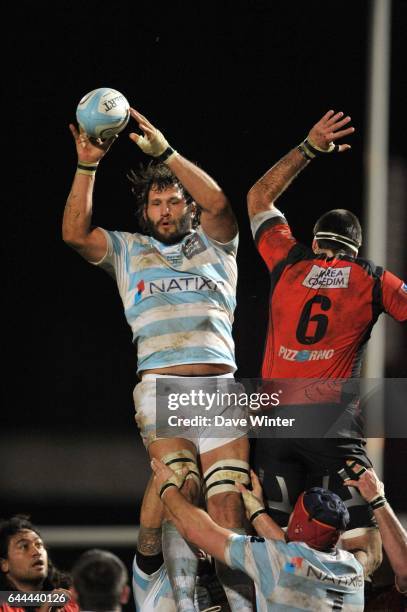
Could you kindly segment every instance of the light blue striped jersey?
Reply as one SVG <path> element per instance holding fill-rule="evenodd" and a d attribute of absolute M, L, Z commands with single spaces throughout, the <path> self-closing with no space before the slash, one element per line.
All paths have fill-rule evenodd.
<path fill-rule="evenodd" d="M 364 582 L 362 566 L 350 552 L 337 549 L 332 553 L 317 551 L 304 543 L 273 540 L 247 536 L 231 535 L 225 548 L 225 558 L 228 565 L 233 568 L 242 570 L 253 579 L 256 586 L 256 598 L 259 612 L 296 612 L 301 611 L 336 612 L 362 612 L 364 608 Z"/>
<path fill-rule="evenodd" d="M 136 612 L 176 612 L 176 606 L 171 585 L 169 580 L 167 571 L 164 564 L 160 568 L 150 575 L 144 573 L 138 566 L 134 556 L 133 567 L 133 574 L 132 583 Z"/>
<path fill-rule="evenodd" d="M 237 267 L 236 260 L 238 237 L 225 244 L 209 239 L 200 226 L 196 231 L 192 231 L 177 244 L 169 246 L 143 234 L 101 230 L 106 234 L 108 246 L 106 256 L 97 263 L 116 279 L 127 321 L 133 331 L 133 341 L 137 344 L 138 362 L 138 371 L 185 364 L 204 363 L 228 364 L 235 371 L 234 345 L 232 334 L 233 315 L 236 304 Z"/>

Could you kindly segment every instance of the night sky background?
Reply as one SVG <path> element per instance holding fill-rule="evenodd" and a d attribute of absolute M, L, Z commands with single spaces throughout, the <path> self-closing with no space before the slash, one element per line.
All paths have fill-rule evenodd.
<path fill-rule="evenodd" d="M 74 121 L 77 103 L 86 92 L 103 85 L 117 89 L 165 135 L 173 147 L 208 171 L 221 185 L 233 205 L 240 227 L 238 304 L 234 329 L 239 377 L 259 376 L 267 318 L 268 273 L 252 242 L 246 210 L 246 193 L 253 183 L 276 161 L 304 138 L 313 124 L 330 108 L 350 114 L 356 131 L 350 154 L 314 162 L 295 182 L 277 204 L 286 214 L 297 238 L 309 243 L 315 218 L 330 208 L 346 207 L 363 218 L 364 178 L 364 151 L 366 144 L 369 2 L 222 0 L 201 2 L 148 2 L 114 3 L 61 1 L 46 8 L 39 3 L 15 2 L 3 31 L 7 77 L 7 108 L 2 125 L 11 133 L 4 137 L 3 218 L 3 409 L 0 419 L 1 517 L 20 511 L 30 512 L 36 524 L 138 524 L 139 488 L 133 495 L 118 491 L 122 471 L 140 484 L 146 481 L 148 467 L 133 417 L 132 389 L 136 383 L 136 356 L 115 283 L 103 272 L 90 266 L 62 242 L 60 230 L 64 205 L 75 172 L 76 154 L 68 123 Z M 134 128 L 130 123 L 99 167 L 94 200 L 94 223 L 106 228 L 136 231 L 133 199 L 125 173 L 148 159 L 127 137 Z M 393 1 L 389 156 L 405 162 L 405 61 L 406 1 Z M 95 469 L 107 480 L 106 495 L 92 498 L 85 479 Z M 74 460 L 77 445 L 86 450 L 86 441 L 99 440 L 99 453 L 88 452 L 88 466 L 82 470 Z M 405 455 L 405 441 L 397 441 L 398 456 L 389 454 L 388 479 L 394 478 L 392 465 Z M 387 375 L 402 376 L 406 355 L 389 365 Z M 135 465 L 120 453 L 120 439 L 134 449 Z M 398 485 L 394 480 L 392 501 L 406 512 Z M 36 442 L 44 449 L 41 461 L 37 459 Z M 108 492 L 117 486 L 117 498 Z"/>

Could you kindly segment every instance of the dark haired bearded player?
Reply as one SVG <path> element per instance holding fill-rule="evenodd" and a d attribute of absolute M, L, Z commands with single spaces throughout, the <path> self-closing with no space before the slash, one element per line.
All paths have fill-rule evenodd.
<path fill-rule="evenodd" d="M 237 277 L 236 256 L 238 241 L 238 229 L 232 209 L 222 190 L 210 176 L 170 147 L 163 135 L 141 114 L 131 108 L 131 113 L 144 135 L 134 133 L 129 136 L 143 151 L 155 159 L 146 168 L 129 176 L 137 203 L 137 214 L 143 233 L 109 231 L 91 225 L 93 194 L 96 171 L 112 142 L 94 142 L 71 125 L 78 157 L 78 166 L 65 209 L 63 225 L 63 239 L 84 258 L 108 272 L 116 281 L 137 350 L 139 382 L 134 391 L 137 423 L 150 458 L 157 457 L 180 471 L 184 465 L 189 467 L 189 475 L 181 492 L 192 501 L 197 501 L 200 490 L 200 467 L 203 471 L 208 512 L 221 525 L 243 532 L 244 513 L 240 496 L 234 486 L 235 480 L 248 483 L 249 444 L 244 432 L 230 428 L 223 439 L 208 427 L 161 436 L 156 426 L 156 380 L 171 378 L 172 384 L 205 385 L 214 391 L 221 386 L 231 390 L 236 386 L 232 373 L 236 370 L 232 326 Z M 173 523 L 166 519 L 161 527 L 148 505 L 148 494 L 144 498 L 137 546 L 140 570 L 149 575 L 160 568 L 161 545 L 177 608 L 183 612 L 194 611 L 195 578 L 198 564 L 198 556 L 182 539 Z M 246 612 L 252 610 L 252 585 L 245 575 L 218 563 L 217 574 L 226 592 L 231 609 Z M 190 417 L 196 415 L 197 408 L 192 405 L 185 407 Z M 218 409 L 236 412 L 236 406 L 229 405 Z M 196 224 L 198 207 L 200 211 L 200 224 Z"/>
<path fill-rule="evenodd" d="M 79 608 L 71 592 L 72 581 L 69 575 L 58 570 L 49 558 L 47 549 L 37 528 L 32 524 L 29 515 L 16 515 L 6 519 L 0 520 L 0 612 L 23 612 L 28 609 L 34 612 L 78 612 Z M 45 592 L 48 592 L 49 602 L 44 602 Z M 68 603 L 62 604 L 63 599 Z M 37 601 L 39 606 L 34 606 Z"/>
<path fill-rule="evenodd" d="M 299 244 L 295 239 L 283 214 L 273 204 L 300 171 L 317 157 L 350 149 L 348 144 L 334 144 L 338 139 L 354 132 L 354 128 L 349 126 L 350 118 L 331 110 L 311 129 L 306 140 L 287 154 L 253 185 L 248 194 L 248 209 L 256 245 L 270 272 L 271 291 L 269 311 L 269 326 L 262 369 L 262 379 L 287 379 L 287 393 L 282 394 L 280 410 L 289 409 L 293 415 L 318 425 L 326 418 L 336 425 L 337 419 L 344 414 L 340 396 L 343 388 L 332 384 L 332 380 L 346 380 L 359 376 L 362 352 L 380 312 L 385 312 L 400 322 L 407 319 L 407 287 L 399 278 L 368 261 L 357 257 L 362 241 L 362 232 L 358 219 L 349 211 L 341 209 L 328 211 L 315 224 L 312 248 Z M 345 486 L 338 472 L 346 468 L 346 460 L 352 459 L 367 467 L 372 465 L 365 452 L 363 434 L 355 435 L 351 427 L 344 433 L 335 428 L 333 437 L 310 433 L 308 438 L 256 439 L 254 454 L 254 467 L 261 477 L 271 516 L 282 526 L 286 524 L 293 505 L 300 492 L 309 487 L 321 485 L 334 491 L 346 501 L 351 519 L 342 545 L 354 551 L 368 577 L 381 561 L 381 543 L 371 510 L 364 500 Z M 317 387 L 299 379 L 317 379 L 325 382 Z"/>

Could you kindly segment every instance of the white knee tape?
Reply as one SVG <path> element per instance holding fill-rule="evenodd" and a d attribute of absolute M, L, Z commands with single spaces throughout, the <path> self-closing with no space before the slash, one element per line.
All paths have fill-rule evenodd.
<path fill-rule="evenodd" d="M 182 471 L 185 468 L 189 469 L 185 480 L 192 479 L 200 486 L 201 482 L 199 469 L 194 456 L 189 450 L 183 449 L 183 450 L 172 452 L 162 457 L 162 461 L 173 470 L 177 473 Z"/>
<path fill-rule="evenodd" d="M 237 459 L 223 459 L 213 464 L 204 474 L 205 491 L 207 500 L 210 497 L 219 493 L 230 492 L 236 492 L 235 483 L 239 482 L 245 485 L 250 484 L 249 469 L 249 464 L 245 461 Z"/>

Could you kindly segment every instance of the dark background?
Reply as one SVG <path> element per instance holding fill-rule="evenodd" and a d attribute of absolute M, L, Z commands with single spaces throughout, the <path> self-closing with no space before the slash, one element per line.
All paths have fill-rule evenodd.
<path fill-rule="evenodd" d="M 162 130 L 174 148 L 203 167 L 219 182 L 233 204 L 240 226 L 238 305 L 234 330 L 240 377 L 259 375 L 267 317 L 268 276 L 250 235 L 245 200 L 248 189 L 275 161 L 303 139 L 312 125 L 330 108 L 350 114 L 356 130 L 349 154 L 312 163 L 279 201 L 300 241 L 310 242 L 315 219 L 329 208 L 346 207 L 364 218 L 364 151 L 366 143 L 369 1 L 330 3 L 320 0 L 306 2 L 221 0 L 201 2 L 60 2 L 46 7 L 26 2 L 15 4 L 3 29 L 5 67 L 8 73 L 4 118 L 3 237 L 3 410 L 0 419 L 1 482 L 1 516 L 20 511 L 30 512 L 36 524 L 137 524 L 140 495 L 148 474 L 148 466 L 133 419 L 132 391 L 136 381 L 136 356 L 116 286 L 106 274 L 83 261 L 61 241 L 62 212 L 75 169 L 76 153 L 68 127 L 80 98 L 95 87 L 110 86 L 122 92 L 134 106 Z M 129 169 L 148 160 L 127 137 L 129 125 L 99 167 L 94 202 L 94 223 L 110 229 L 135 230 L 134 205 L 126 176 Z M 393 1 L 389 157 L 405 164 L 405 55 L 406 1 Z M 404 440 L 387 447 L 386 469 L 391 501 L 405 511 L 394 465 L 406 458 Z M 405 376 L 405 352 L 387 368 L 387 376 Z M 107 487 L 92 488 L 96 472 Z"/>

